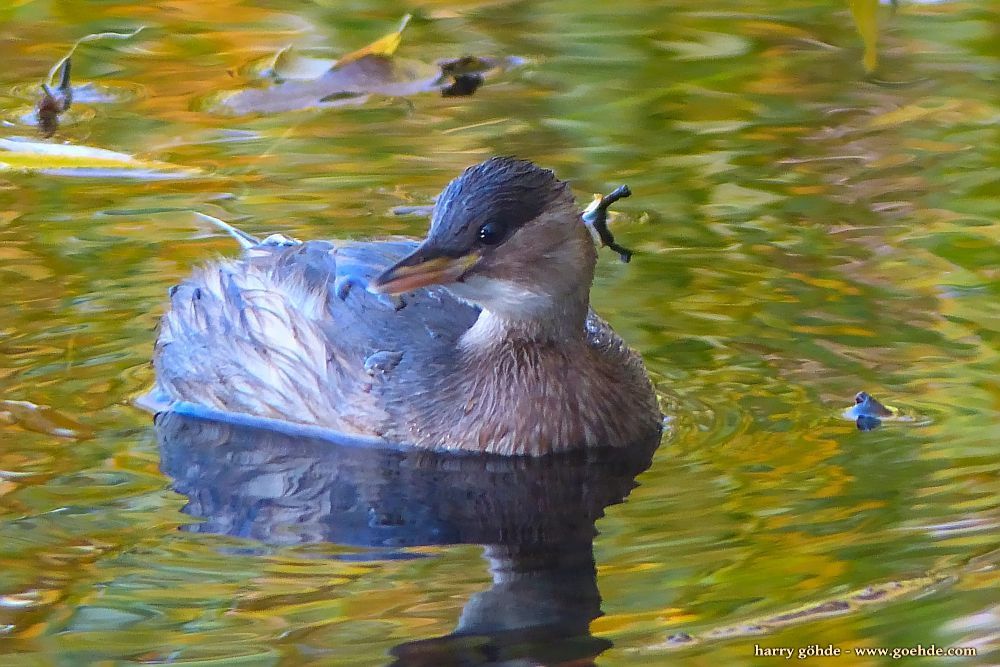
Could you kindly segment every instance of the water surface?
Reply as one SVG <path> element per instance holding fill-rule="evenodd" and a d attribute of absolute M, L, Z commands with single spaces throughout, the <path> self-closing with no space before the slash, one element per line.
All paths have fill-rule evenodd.
<path fill-rule="evenodd" d="M 261 533 L 209 529 L 165 464 L 150 417 L 130 404 L 153 380 L 149 360 L 167 289 L 208 257 L 236 252 L 235 244 L 185 211 L 193 208 L 239 224 L 255 234 L 278 232 L 301 238 L 423 233 L 424 218 L 392 215 L 393 206 L 425 205 L 460 169 L 496 153 L 528 157 L 572 180 L 581 200 L 625 182 L 635 191 L 613 226 L 619 241 L 638 252 L 628 266 L 602 252 L 593 304 L 645 357 L 673 426 L 626 502 L 609 506 L 597 520 L 593 551 L 602 615 L 589 622 L 589 642 L 600 664 L 771 664 L 754 656 L 754 645 L 859 647 L 978 646 L 982 664 L 997 662 L 1000 393 L 1000 312 L 995 8 L 986 3 L 911 4 L 880 10 L 879 68 L 866 75 L 860 39 L 844 2 L 617 2 L 611 10 L 589 2 L 272 2 L 243 0 L 142 3 L 28 1 L 0 7 L 2 137 L 40 137 L 29 119 L 36 86 L 73 41 L 88 33 L 146 27 L 136 38 L 83 44 L 74 59 L 75 79 L 98 93 L 78 100 L 51 141 L 98 147 L 193 170 L 177 179 L 0 171 L 0 526 L 0 662 L 13 665 L 153 662 L 270 665 L 391 663 L 400 645 L 450 635 L 493 580 L 477 543 L 405 545 L 387 552 L 344 539 L 265 539 Z M 467 54 L 526 58 L 524 66 L 494 76 L 470 97 L 374 95 L 360 104 L 259 115 L 215 113 L 214 96 L 249 84 L 247 65 L 292 44 L 337 56 L 391 31 L 410 12 L 399 56 L 426 63 Z M 840 415 L 862 389 L 913 417 L 864 432 Z M 882 664 L 885 659 L 857 657 L 851 664 Z"/>

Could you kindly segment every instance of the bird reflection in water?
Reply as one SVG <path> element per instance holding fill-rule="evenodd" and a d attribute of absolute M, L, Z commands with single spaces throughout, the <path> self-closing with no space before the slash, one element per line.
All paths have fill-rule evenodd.
<path fill-rule="evenodd" d="M 595 523 L 608 505 L 623 502 L 635 485 L 635 477 L 648 467 L 659 438 L 625 447 L 603 448 L 537 458 L 450 454 L 419 450 L 393 451 L 300 437 L 163 412 L 156 421 L 163 471 L 174 480 L 174 489 L 189 499 L 183 511 L 205 521 L 189 526 L 190 530 L 239 536 L 271 544 L 326 542 L 355 546 L 398 549 L 422 545 L 480 544 L 494 584 L 468 600 L 452 634 L 402 643 L 393 649 L 394 665 L 587 665 L 612 644 L 589 633 L 590 622 L 601 614 L 593 551 Z"/>

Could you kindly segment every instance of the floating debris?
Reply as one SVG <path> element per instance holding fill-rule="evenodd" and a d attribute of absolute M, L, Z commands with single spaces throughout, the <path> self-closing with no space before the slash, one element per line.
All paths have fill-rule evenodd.
<path fill-rule="evenodd" d="M 390 211 L 395 215 L 399 216 L 408 215 L 412 215 L 428 217 L 432 215 L 434 207 L 433 203 L 428 205 L 404 205 L 393 207 Z"/>
<path fill-rule="evenodd" d="M 48 406 L 35 404 L 28 401 L 12 400 L 0 400 L 0 424 L 16 425 L 26 430 L 68 439 L 78 440 L 92 437 L 93 433 L 90 428 Z"/>
<path fill-rule="evenodd" d="M 141 27 L 129 33 L 108 32 L 89 34 L 77 40 L 68 51 L 49 71 L 45 82 L 41 84 L 41 95 L 34 107 L 34 119 L 42 135 L 47 138 L 52 136 L 59 128 L 59 117 L 70 109 L 75 97 L 79 97 L 71 82 L 72 56 L 81 44 L 104 39 L 130 39 L 144 29 Z M 92 86 L 88 84 L 87 98 L 93 98 Z"/>
<path fill-rule="evenodd" d="M 497 68 L 510 66 L 514 59 L 506 59 L 502 61 L 491 57 L 463 56 L 459 58 L 439 61 L 437 62 L 443 76 L 457 77 L 474 74 L 482 74 Z M 523 61 L 517 60 L 517 64 L 523 64 Z"/>
<path fill-rule="evenodd" d="M 898 414 L 898 410 L 889 406 L 884 405 L 871 395 L 863 391 L 856 394 L 854 410 L 857 416 L 867 416 L 877 418 L 884 418 L 893 417 Z"/>
<path fill-rule="evenodd" d="M 627 185 L 622 185 L 606 196 L 595 194 L 593 202 L 586 208 L 582 215 L 583 221 L 595 231 L 603 245 L 618 253 L 622 262 L 629 263 L 634 252 L 618 244 L 607 226 L 607 218 L 608 208 L 620 199 L 631 196 L 631 191 Z"/>
<path fill-rule="evenodd" d="M 855 397 L 855 404 L 843 412 L 846 418 L 854 420 L 859 431 L 870 431 L 880 426 L 883 420 L 897 418 L 899 414 L 898 409 L 883 404 L 867 392 L 862 391 L 857 393 Z"/>
<path fill-rule="evenodd" d="M 473 94 L 485 81 L 482 75 L 478 74 L 465 74 L 454 77 L 452 82 L 441 90 L 442 96 L 447 97 L 468 96 Z"/>
<path fill-rule="evenodd" d="M 58 176 L 139 178 L 151 180 L 191 177 L 201 172 L 195 169 L 181 167 L 163 162 L 142 160 L 126 154 L 95 147 L 34 141 L 21 138 L 0 138 L 0 172 L 7 171 L 32 172 Z"/>
<path fill-rule="evenodd" d="M 54 92 L 47 82 L 42 84 L 42 95 L 37 104 L 35 111 L 37 123 L 43 136 L 48 137 L 52 136 L 59 127 L 59 116 L 70 108 L 73 98 L 73 92 L 70 80 L 71 70 L 71 59 L 67 57 L 62 61 L 59 73 L 59 83 Z"/>
<path fill-rule="evenodd" d="M 57 100 L 48 87 L 43 84 L 42 88 L 43 94 L 36 106 L 36 118 L 38 126 L 43 137 L 50 137 L 55 133 L 59 126 L 58 117 L 65 109 L 61 103 Z"/>
<path fill-rule="evenodd" d="M 524 60 L 515 58 L 500 59 L 488 57 L 464 56 L 456 59 L 446 60 L 437 62 L 441 72 L 440 84 L 450 80 L 441 90 L 442 95 L 447 97 L 472 95 L 485 81 L 485 75 L 492 70 L 501 70 L 523 64 Z"/>
<path fill-rule="evenodd" d="M 318 58 L 288 46 L 265 59 L 240 70 L 265 84 L 261 86 L 217 93 L 208 99 L 208 108 L 216 112 L 240 115 L 360 105 L 374 95 L 393 97 L 407 97 L 417 94 L 438 91 L 445 96 L 465 96 L 473 94 L 489 76 L 522 65 L 525 61 L 519 58 L 499 58 L 470 56 L 434 63 L 400 58 L 395 55 L 401 43 L 403 31 L 410 18 L 406 15 L 396 31 L 382 37 L 362 48 L 337 58 Z"/>

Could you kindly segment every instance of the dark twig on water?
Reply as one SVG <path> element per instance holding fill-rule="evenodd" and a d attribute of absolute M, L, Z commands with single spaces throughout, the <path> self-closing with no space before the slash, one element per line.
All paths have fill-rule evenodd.
<path fill-rule="evenodd" d="M 60 70 L 60 80 L 57 88 L 62 97 L 62 110 L 65 111 L 69 109 L 72 103 L 73 95 L 71 80 L 71 58 L 67 57 L 64 62 Z"/>
<path fill-rule="evenodd" d="M 628 263 L 633 255 L 632 251 L 616 243 L 614 238 L 607 225 L 607 218 L 608 208 L 620 199 L 631 196 L 631 191 L 627 185 L 622 185 L 607 195 L 603 196 L 595 195 L 594 201 L 582 214 L 583 221 L 595 230 L 602 244 L 619 254 L 621 261 Z"/>

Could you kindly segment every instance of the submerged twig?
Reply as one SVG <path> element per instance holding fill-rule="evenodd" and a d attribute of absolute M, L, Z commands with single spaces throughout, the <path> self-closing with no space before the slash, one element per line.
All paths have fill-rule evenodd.
<path fill-rule="evenodd" d="M 630 188 L 626 185 L 622 185 L 604 197 L 595 193 L 594 200 L 582 214 L 583 221 L 594 229 L 603 245 L 618 253 L 622 262 L 627 263 L 632 259 L 633 251 L 617 244 L 611 232 L 607 226 L 607 218 L 608 208 L 620 199 L 628 197 L 632 194 Z"/>

